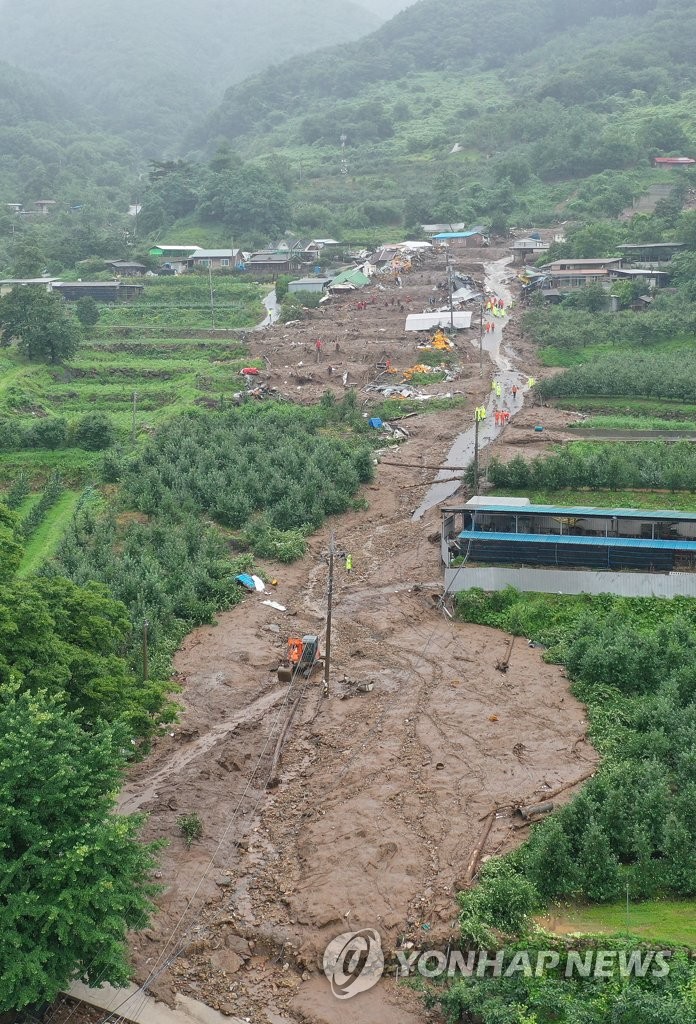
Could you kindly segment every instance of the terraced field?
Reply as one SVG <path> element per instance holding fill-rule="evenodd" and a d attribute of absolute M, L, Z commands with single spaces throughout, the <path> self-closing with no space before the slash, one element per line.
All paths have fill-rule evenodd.
<path fill-rule="evenodd" d="M 27 509 L 53 473 L 58 473 L 67 490 L 28 544 L 21 572 L 33 572 L 55 549 L 83 488 L 97 479 L 104 452 L 77 447 L 25 447 L 20 440 L 24 430 L 55 416 L 65 418 L 70 432 L 87 413 L 107 414 L 115 430 L 117 444 L 139 443 L 168 418 L 190 408 L 211 407 L 229 400 L 241 387 L 240 369 L 251 364 L 238 334 L 264 319 L 262 297 L 268 288 L 227 279 L 214 283 L 221 302 L 216 309 L 216 323 L 230 334 L 195 337 L 210 326 L 210 308 L 201 301 L 209 288 L 207 279 L 160 279 L 146 285 L 145 298 L 132 304 L 100 308 L 100 322 L 89 331 L 75 358 L 62 367 L 27 362 L 12 346 L 0 352 L 0 423 L 9 424 L 13 440 L 0 445 L 0 490 L 5 492 L 23 475 L 33 493 Z"/>

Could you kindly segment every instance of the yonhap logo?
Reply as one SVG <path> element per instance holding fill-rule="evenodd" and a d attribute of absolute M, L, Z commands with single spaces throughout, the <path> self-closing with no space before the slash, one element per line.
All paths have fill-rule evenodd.
<path fill-rule="evenodd" d="M 385 964 L 379 933 L 371 929 L 365 929 L 358 932 L 343 933 L 330 942 L 324 953 L 323 962 L 324 972 L 330 983 L 333 995 L 337 998 L 343 1000 L 351 998 L 374 987 L 382 976 Z"/>

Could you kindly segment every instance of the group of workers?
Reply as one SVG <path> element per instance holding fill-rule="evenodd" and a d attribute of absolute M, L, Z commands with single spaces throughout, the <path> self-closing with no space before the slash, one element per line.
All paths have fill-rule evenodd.
<path fill-rule="evenodd" d="M 494 416 L 495 421 L 496 425 L 504 425 L 508 423 L 511 415 L 510 411 L 506 410 L 496 410 Z"/>

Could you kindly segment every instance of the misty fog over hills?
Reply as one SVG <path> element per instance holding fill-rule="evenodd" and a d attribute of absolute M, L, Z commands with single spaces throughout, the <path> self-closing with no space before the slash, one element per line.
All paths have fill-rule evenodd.
<path fill-rule="evenodd" d="M 148 0 L 123 0 L 118 4 L 97 0 L 0 0 L 4 20 L 0 37 L 0 59 L 39 76 L 82 105 L 103 115 L 105 129 L 126 135 L 153 155 L 178 142 L 181 134 L 224 95 L 225 88 L 273 64 L 296 57 L 322 46 L 354 40 L 376 28 L 386 15 L 378 17 L 378 4 L 367 0 L 364 6 L 350 0 L 262 0 L 251 4 L 238 0 Z M 386 2 L 389 11 L 398 4 Z"/>
<path fill-rule="evenodd" d="M 359 4 L 376 15 L 383 20 L 387 20 L 404 9 L 414 4 L 418 0 L 355 0 Z"/>

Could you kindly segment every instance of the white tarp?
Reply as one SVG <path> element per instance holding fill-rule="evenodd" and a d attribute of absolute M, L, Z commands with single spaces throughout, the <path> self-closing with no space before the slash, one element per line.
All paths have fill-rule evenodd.
<path fill-rule="evenodd" d="M 437 327 L 446 327 L 452 324 L 452 314 L 448 311 L 437 311 L 418 314 L 411 314 L 406 318 L 405 331 L 425 331 Z M 469 311 L 454 312 L 453 321 L 455 329 L 470 329 L 473 314 Z"/>

